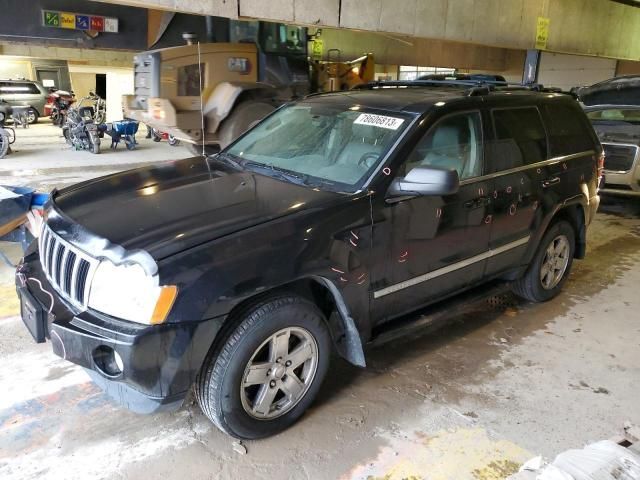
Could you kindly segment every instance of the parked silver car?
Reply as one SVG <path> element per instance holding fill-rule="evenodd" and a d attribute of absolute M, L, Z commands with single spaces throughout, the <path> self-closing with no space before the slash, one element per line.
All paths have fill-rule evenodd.
<path fill-rule="evenodd" d="M 597 105 L 584 108 L 605 150 L 604 173 L 600 192 L 606 194 L 640 197 L 640 105 Z"/>
<path fill-rule="evenodd" d="M 39 117 L 43 115 L 48 93 L 46 89 L 41 83 L 30 80 L 0 80 L 0 98 L 4 100 L 14 107 L 30 107 L 27 113 L 27 121 L 32 124 L 37 122 Z"/>

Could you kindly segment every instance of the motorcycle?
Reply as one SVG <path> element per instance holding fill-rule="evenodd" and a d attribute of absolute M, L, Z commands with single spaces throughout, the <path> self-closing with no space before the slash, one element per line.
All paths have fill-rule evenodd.
<path fill-rule="evenodd" d="M 45 110 L 50 109 L 50 117 L 54 125 L 61 127 L 65 124 L 65 117 L 68 110 L 75 101 L 74 93 L 61 90 L 56 90 L 50 93 L 47 106 L 45 106 Z"/>
<path fill-rule="evenodd" d="M 82 107 L 82 103 L 90 97 L 84 97 L 78 102 L 77 106 L 69 109 L 66 115 L 65 123 L 63 126 L 63 135 L 67 143 L 72 146 L 77 150 L 87 150 L 94 154 L 100 154 L 100 137 L 104 135 L 103 131 L 98 124 L 94 123 L 94 109 L 89 106 Z"/>
<path fill-rule="evenodd" d="M 94 102 L 94 122 L 99 125 L 105 122 L 106 118 L 106 101 L 101 97 L 94 92 L 90 92 L 88 98 L 90 100 Z"/>
<path fill-rule="evenodd" d="M 12 106 L 0 98 L 0 158 L 2 158 L 11 152 L 10 145 L 15 142 L 15 130 L 5 126 L 5 122 L 12 114 Z"/>

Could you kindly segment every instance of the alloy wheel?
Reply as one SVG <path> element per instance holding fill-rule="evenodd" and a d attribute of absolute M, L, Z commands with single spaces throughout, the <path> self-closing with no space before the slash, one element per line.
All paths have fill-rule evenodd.
<path fill-rule="evenodd" d="M 271 420 L 283 415 L 295 407 L 305 395 L 313 382 L 318 365 L 318 348 L 316 340 L 310 332 L 300 327 L 289 327 L 280 330 L 273 334 L 258 347 L 247 364 L 241 381 L 240 390 L 242 406 L 247 414 L 254 418 L 262 420 Z"/>
<path fill-rule="evenodd" d="M 556 287 L 564 276 L 566 270 L 570 260 L 569 256 L 571 251 L 568 239 L 565 235 L 559 235 L 552 240 L 547 248 L 541 265 L 540 274 L 540 279 L 543 289 L 550 290 Z"/>

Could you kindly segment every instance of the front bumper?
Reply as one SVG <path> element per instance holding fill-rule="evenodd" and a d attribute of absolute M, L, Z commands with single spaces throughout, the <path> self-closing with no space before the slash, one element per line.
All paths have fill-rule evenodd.
<path fill-rule="evenodd" d="M 88 370 L 93 380 L 121 405 L 140 413 L 148 413 L 179 408 L 202 365 L 222 322 L 222 317 L 202 321 L 174 323 L 152 326 L 119 320 L 91 311 L 75 312 L 65 303 L 48 282 L 41 270 L 37 252 L 32 252 L 25 257 L 16 274 L 17 291 L 21 300 L 23 320 L 27 325 L 40 321 L 44 335 L 40 340 L 49 339 L 55 354 Z M 104 361 L 113 352 L 117 353 L 120 364 L 117 368 L 105 368 L 116 363 Z M 27 318 L 39 309 L 41 318 Z"/>

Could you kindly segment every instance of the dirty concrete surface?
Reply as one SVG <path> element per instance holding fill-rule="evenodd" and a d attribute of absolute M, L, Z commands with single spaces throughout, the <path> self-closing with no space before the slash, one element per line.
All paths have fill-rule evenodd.
<path fill-rule="evenodd" d="M 640 425 L 640 296 L 640 201 L 606 201 L 590 229 L 587 259 L 577 262 L 561 296 L 548 303 L 536 305 L 505 296 L 470 306 L 441 328 L 373 347 L 367 352 L 368 368 L 359 370 L 335 358 L 318 400 L 301 421 L 284 433 L 267 440 L 237 443 L 214 428 L 191 399 L 177 413 L 142 416 L 121 409 L 89 381 L 84 371 L 52 355 L 50 345 L 35 345 L 18 316 L 11 268 L 0 267 L 0 452 L 0 479 L 136 479 L 140 478 L 247 479 L 416 479 L 489 480 L 505 478 L 531 456 L 541 454 L 553 459 L 557 452 L 617 434 L 626 420 Z M 0 166 L 0 183 L 18 183 L 49 188 L 105 173 L 101 168 L 117 168 L 132 162 L 128 152 L 121 152 L 127 163 L 117 165 L 88 158 L 86 164 L 67 157 L 80 153 L 62 150 L 50 168 L 69 168 L 62 171 L 24 165 Z M 186 154 L 163 144 L 149 147 L 154 156 Z M 16 249 L 0 244 L 14 259 L 20 255 Z"/>

